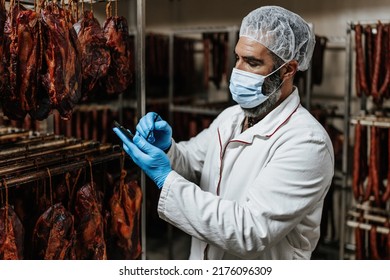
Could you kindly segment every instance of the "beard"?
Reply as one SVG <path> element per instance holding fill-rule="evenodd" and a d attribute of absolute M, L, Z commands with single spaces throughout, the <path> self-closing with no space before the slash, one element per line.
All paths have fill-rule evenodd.
<path fill-rule="evenodd" d="M 259 105 L 253 108 L 242 108 L 244 112 L 245 116 L 255 118 L 266 115 L 272 110 L 279 100 L 281 95 L 281 91 L 280 88 L 283 82 L 280 76 L 278 75 L 279 71 L 272 75 L 264 82 L 263 87 L 263 92 L 265 96 L 271 95 L 266 101 Z"/>

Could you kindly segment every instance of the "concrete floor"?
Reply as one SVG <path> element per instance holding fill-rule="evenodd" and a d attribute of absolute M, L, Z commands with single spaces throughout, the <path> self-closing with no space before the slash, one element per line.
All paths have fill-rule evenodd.
<path fill-rule="evenodd" d="M 190 244 L 191 241 L 189 236 L 183 232 L 170 226 L 169 226 L 167 231 L 165 235 L 161 237 L 157 237 L 153 236 L 147 238 L 146 247 L 146 259 L 151 260 L 187 260 L 189 256 Z"/>

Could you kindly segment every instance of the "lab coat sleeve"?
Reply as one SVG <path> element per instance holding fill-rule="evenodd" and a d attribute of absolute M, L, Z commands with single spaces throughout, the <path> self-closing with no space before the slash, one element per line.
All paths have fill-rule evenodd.
<path fill-rule="evenodd" d="M 183 141 L 176 143 L 172 138 L 172 144 L 167 154 L 170 159 L 172 169 L 174 170 L 185 178 L 190 181 L 198 184 L 200 179 L 201 174 L 204 163 L 204 159 L 207 152 L 209 146 L 208 144 L 211 139 L 217 139 L 215 136 L 217 132 L 218 125 L 223 118 L 226 113 L 222 113 L 218 118 L 213 121 L 209 127 L 205 129 L 196 136 L 187 141 Z"/>
<path fill-rule="evenodd" d="M 199 184 L 200 177 L 204 162 L 204 158 L 206 151 L 203 149 L 204 145 L 202 145 L 203 139 L 199 134 L 197 138 L 193 138 L 189 141 L 177 143 L 172 139 L 172 144 L 168 154 L 167 154 L 170 160 L 172 169 L 174 170 L 188 180 Z"/>
<path fill-rule="evenodd" d="M 260 171 L 256 180 L 251 182 L 245 197 L 245 201 L 237 202 L 223 199 L 211 193 L 205 192 L 195 185 L 173 171 L 167 177 L 159 199 L 158 210 L 160 217 L 179 228 L 188 234 L 242 258 L 256 258 L 267 246 L 271 246 L 283 238 L 311 211 L 317 207 L 322 206 L 323 200 L 330 185 L 333 174 L 333 150 L 321 139 L 315 139 L 309 135 L 308 138 L 302 137 L 294 137 L 289 145 L 283 145 L 273 151 L 274 155 L 265 168 Z M 313 230 L 308 224 L 308 231 Z"/>

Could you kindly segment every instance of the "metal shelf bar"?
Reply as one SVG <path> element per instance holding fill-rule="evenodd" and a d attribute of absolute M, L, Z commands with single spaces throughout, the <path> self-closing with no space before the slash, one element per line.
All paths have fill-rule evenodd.
<path fill-rule="evenodd" d="M 196 107 L 192 106 L 176 105 L 172 105 L 171 107 L 171 111 L 175 112 L 192 113 L 206 115 L 215 116 L 219 114 L 222 110 L 208 108 Z"/>
<path fill-rule="evenodd" d="M 347 222 L 347 226 L 355 228 L 359 227 L 360 228 L 369 231 L 373 226 L 374 225 L 364 223 L 360 223 L 355 221 L 348 220 Z M 380 233 L 384 234 L 388 234 L 390 233 L 390 229 L 385 227 L 376 226 L 377 232 Z"/>
<path fill-rule="evenodd" d="M 83 160 L 50 168 L 44 169 L 46 170 L 35 171 L 23 174 L 16 177 L 4 179 L 0 182 L 0 190 L 11 187 L 47 178 L 50 176 L 53 176 L 63 174 L 67 171 L 75 170 L 89 166 L 89 162 L 94 165 L 117 159 L 121 156 L 121 151 L 111 152 L 108 155 L 96 156 L 93 158 Z"/>
<path fill-rule="evenodd" d="M 372 126 L 384 128 L 390 128 L 390 118 L 379 117 L 371 116 L 360 116 L 356 117 L 352 117 L 350 121 L 351 124 L 355 124 L 360 123 L 361 125 L 368 126 Z"/>

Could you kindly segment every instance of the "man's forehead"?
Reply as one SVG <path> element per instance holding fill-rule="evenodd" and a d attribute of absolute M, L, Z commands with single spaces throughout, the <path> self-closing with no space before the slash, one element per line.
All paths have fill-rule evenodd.
<path fill-rule="evenodd" d="M 271 59 L 271 56 L 268 49 L 264 45 L 253 39 L 249 37 L 243 36 L 241 36 L 236 46 L 236 52 L 238 55 L 245 56 L 249 56 L 261 58 L 268 57 L 268 55 Z"/>

